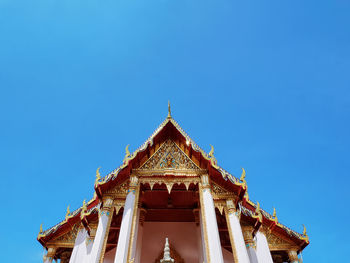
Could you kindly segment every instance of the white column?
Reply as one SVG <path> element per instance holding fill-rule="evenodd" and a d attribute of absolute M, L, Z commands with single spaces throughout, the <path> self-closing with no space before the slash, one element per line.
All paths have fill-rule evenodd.
<path fill-rule="evenodd" d="M 227 219 L 227 223 L 229 230 L 230 235 L 232 235 L 232 250 L 236 251 L 233 253 L 236 257 L 236 263 L 250 263 L 249 258 L 244 240 L 242 231 L 239 219 L 234 205 L 233 200 L 227 200 L 226 205 L 227 203 L 227 212 L 228 210 Z"/>
<path fill-rule="evenodd" d="M 90 263 L 97 263 L 99 262 L 103 252 L 104 244 L 106 241 L 107 237 L 105 236 L 109 234 L 109 228 L 111 221 L 113 211 L 112 208 L 113 200 L 111 199 L 106 199 L 104 202 L 103 207 L 99 214 L 99 220 L 98 224 L 95 238 L 92 247 L 89 258 Z"/>
<path fill-rule="evenodd" d="M 266 237 L 264 233 L 260 231 L 258 231 L 256 235 L 256 252 L 258 260 L 259 263 L 273 263 L 272 257 L 270 251 Z"/>
<path fill-rule="evenodd" d="M 88 233 L 85 228 L 81 228 L 83 229 L 80 229 L 77 235 L 72 253 L 70 258 L 69 263 L 75 263 L 82 262 L 85 260 L 86 256 L 86 247 L 86 238 L 88 237 Z"/>
<path fill-rule="evenodd" d="M 130 188 L 126 198 L 121 225 L 117 246 L 116 254 L 115 258 L 114 263 L 126 263 L 128 259 L 128 255 L 130 242 L 131 231 L 132 227 L 133 217 L 135 209 L 135 197 L 137 185 L 137 177 L 131 176 Z"/>
<path fill-rule="evenodd" d="M 202 188 L 200 189 L 201 193 L 201 209 L 203 213 L 204 217 L 203 223 L 207 238 L 207 248 L 209 251 L 209 258 L 208 262 L 213 263 L 224 263 L 223 258 L 218 228 L 216 217 L 214 202 L 211 193 L 209 182 L 209 176 L 204 174 L 201 178 L 202 182 Z"/>

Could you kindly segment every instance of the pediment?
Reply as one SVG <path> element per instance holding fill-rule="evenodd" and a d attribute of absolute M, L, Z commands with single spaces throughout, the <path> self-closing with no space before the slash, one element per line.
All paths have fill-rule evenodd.
<path fill-rule="evenodd" d="M 74 225 L 69 231 L 62 235 L 57 237 L 50 241 L 50 243 L 65 244 L 72 244 L 74 245 L 77 234 L 79 230 L 79 224 L 78 223 Z"/>
<path fill-rule="evenodd" d="M 268 244 L 271 250 L 279 250 L 290 249 L 296 246 L 296 245 L 291 242 L 286 241 L 288 240 L 283 239 L 280 237 L 272 233 L 271 233 L 267 235 L 267 238 Z"/>
<path fill-rule="evenodd" d="M 167 170 L 171 169 L 182 170 L 199 170 L 199 168 L 177 145 L 173 140 L 167 139 L 159 148 L 140 168 L 140 170 Z"/>

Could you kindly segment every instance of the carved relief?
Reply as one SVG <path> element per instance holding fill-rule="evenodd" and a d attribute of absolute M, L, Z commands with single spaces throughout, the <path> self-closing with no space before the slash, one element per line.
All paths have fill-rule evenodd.
<path fill-rule="evenodd" d="M 109 190 L 104 193 L 106 196 L 121 197 L 126 197 L 129 188 L 128 181 L 126 181 L 122 183 L 114 187 L 114 188 Z"/>
<path fill-rule="evenodd" d="M 231 192 L 230 192 L 218 185 L 213 182 L 212 181 L 211 186 L 212 191 L 213 199 L 224 199 L 231 198 L 235 197 L 235 194 Z"/>
<path fill-rule="evenodd" d="M 287 250 L 297 248 L 297 246 L 283 239 L 272 233 L 266 235 L 267 241 L 270 248 L 270 250 Z"/>
<path fill-rule="evenodd" d="M 146 163 L 142 165 L 141 170 L 148 169 L 153 169 L 157 170 L 162 169 L 195 169 L 195 170 L 199 169 L 187 155 L 177 146 L 175 142 L 170 139 L 163 143 L 163 144 L 157 151 Z"/>
<path fill-rule="evenodd" d="M 71 230 L 63 235 L 58 237 L 59 238 L 54 239 L 53 242 L 64 243 L 73 243 L 74 245 L 76 237 L 79 230 L 79 228 L 80 224 L 78 223 L 76 224 L 75 224 Z"/>

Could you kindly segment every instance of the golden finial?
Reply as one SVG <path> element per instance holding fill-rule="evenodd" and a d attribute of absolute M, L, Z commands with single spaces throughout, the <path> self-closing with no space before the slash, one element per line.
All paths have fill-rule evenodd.
<path fill-rule="evenodd" d="M 278 221 L 276 213 L 276 209 L 274 207 L 273 214 L 273 218 L 276 223 Z"/>
<path fill-rule="evenodd" d="M 240 181 L 243 183 L 240 185 L 243 185 L 243 188 L 247 189 L 247 184 L 245 179 L 246 175 L 245 169 L 243 167 L 242 169 L 242 173 L 240 179 Z"/>
<path fill-rule="evenodd" d="M 40 227 L 39 233 L 40 235 L 43 231 L 43 224 L 41 224 Z"/>
<path fill-rule="evenodd" d="M 99 181 L 101 179 L 100 172 L 100 168 L 102 167 L 98 167 L 96 171 L 96 181 Z"/>
<path fill-rule="evenodd" d="M 211 145 L 211 149 L 209 153 L 209 157 L 213 157 L 214 155 L 214 148 L 211 144 L 210 147 Z"/>
<path fill-rule="evenodd" d="M 67 219 L 70 213 L 70 205 L 68 205 L 66 215 L 66 219 Z"/>
<path fill-rule="evenodd" d="M 128 144 L 125 149 L 125 154 L 124 161 L 128 160 L 126 159 L 130 157 L 130 153 L 129 148 L 130 145 Z"/>
<path fill-rule="evenodd" d="M 171 118 L 171 112 L 170 101 L 168 101 L 168 114 L 167 118 Z"/>
<path fill-rule="evenodd" d="M 303 227 L 303 236 L 307 236 L 306 228 L 304 224 Z"/>
<path fill-rule="evenodd" d="M 242 173 L 240 179 L 242 182 L 245 182 L 245 179 L 246 173 L 244 168 L 240 168 L 242 169 Z"/>

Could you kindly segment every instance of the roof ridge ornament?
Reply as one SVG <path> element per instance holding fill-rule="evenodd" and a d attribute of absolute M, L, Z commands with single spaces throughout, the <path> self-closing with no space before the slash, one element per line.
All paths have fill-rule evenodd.
<path fill-rule="evenodd" d="M 167 119 L 171 119 L 172 118 L 171 113 L 170 101 L 168 101 L 168 114 Z"/>
<path fill-rule="evenodd" d="M 98 167 L 96 171 L 96 176 L 95 185 L 98 185 L 101 178 L 100 172 L 100 168 L 102 167 Z"/>
<path fill-rule="evenodd" d="M 70 211 L 70 205 L 68 205 L 66 214 L 65 218 L 67 222 L 68 217 L 69 219 Z"/>
<path fill-rule="evenodd" d="M 276 210 L 274 207 L 273 214 L 273 222 L 274 220 L 277 224 L 278 220 L 276 213 Z"/>
<path fill-rule="evenodd" d="M 214 149 L 213 145 L 210 144 L 211 148 L 211 149 L 208 155 L 209 158 L 213 167 L 217 169 L 219 169 L 219 166 L 217 165 L 217 161 L 214 155 Z"/>
<path fill-rule="evenodd" d="M 307 234 L 305 225 L 303 223 L 303 234 L 301 235 L 303 235 L 302 239 L 305 240 L 308 244 L 309 242 L 309 238 Z"/>
<path fill-rule="evenodd" d="M 42 225 L 41 223 L 40 228 L 37 239 L 41 238 L 41 237 L 45 236 L 43 233 L 43 223 Z"/>

